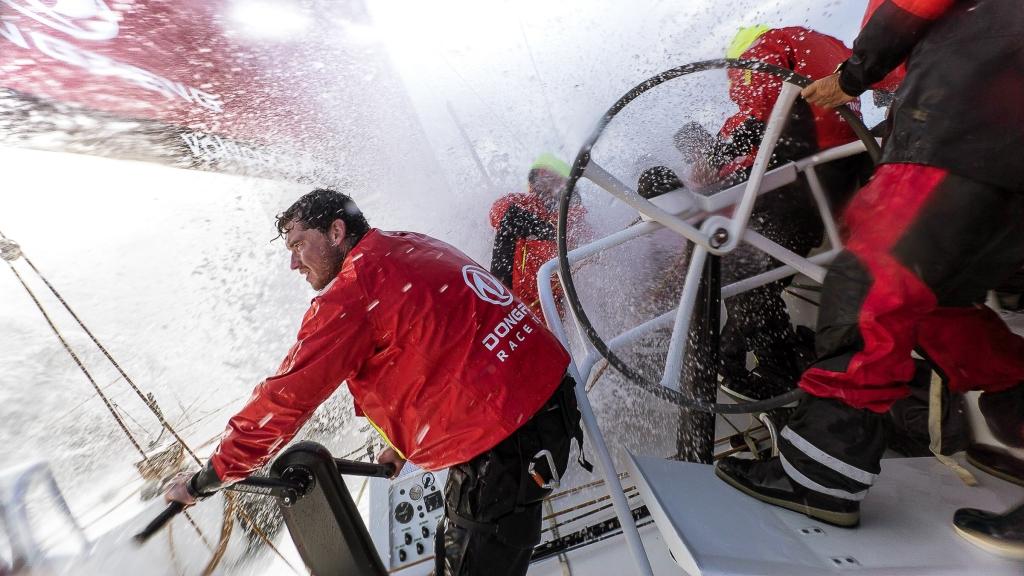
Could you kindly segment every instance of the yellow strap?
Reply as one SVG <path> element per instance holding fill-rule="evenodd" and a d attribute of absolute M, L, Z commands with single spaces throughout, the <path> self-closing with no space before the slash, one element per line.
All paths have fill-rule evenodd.
<path fill-rule="evenodd" d="M 370 424 L 378 433 L 383 440 L 387 443 L 389 447 L 393 449 L 403 460 L 407 460 L 407 458 L 390 440 L 381 428 L 377 425 L 368 417 L 365 418 Z"/>
<path fill-rule="evenodd" d="M 937 372 L 933 371 L 930 384 L 928 426 L 930 441 L 929 449 L 938 460 L 948 467 L 968 486 L 976 486 L 978 482 L 972 473 L 963 467 L 952 458 L 941 453 L 942 445 L 942 428 L 941 424 L 942 414 L 942 389 L 943 383 Z"/>

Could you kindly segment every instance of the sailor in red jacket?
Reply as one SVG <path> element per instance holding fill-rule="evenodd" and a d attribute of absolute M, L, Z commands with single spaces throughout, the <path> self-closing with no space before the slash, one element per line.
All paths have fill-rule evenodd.
<path fill-rule="evenodd" d="M 258 384 L 246 406 L 230 419 L 226 433 L 203 470 L 171 487 L 168 498 L 186 503 L 254 473 L 293 438 L 317 407 L 344 383 L 352 394 L 357 413 L 368 418 L 390 446 L 378 460 L 402 466 L 407 459 L 428 470 L 451 468 L 446 488 L 447 516 L 444 550 L 437 552 L 447 564 L 438 574 L 525 574 L 532 551 L 540 539 L 541 499 L 549 492 L 525 472 L 532 461 L 550 479 L 553 474 L 541 450 L 552 452 L 559 476 L 566 468 L 571 438 L 581 438 L 566 351 L 528 307 L 488 272 L 452 246 L 421 234 L 372 230 L 350 197 L 331 190 L 316 190 L 304 196 L 278 217 L 277 226 L 292 254 L 291 264 L 318 292 L 304 318 L 296 341 L 275 375 Z"/>
<path fill-rule="evenodd" d="M 817 81 L 802 92 L 815 105 L 833 107 L 850 101 L 905 62 L 907 70 L 890 113 L 892 125 L 875 177 L 851 201 L 844 215 L 850 233 L 843 251 L 831 265 L 823 286 L 816 341 L 819 360 L 803 374 L 799 386 L 808 393 L 781 434 L 780 457 L 759 463 L 729 458 L 718 463 L 717 473 L 730 484 L 755 497 L 837 525 L 854 526 L 860 521 L 860 503 L 877 477 L 887 441 L 887 412 L 894 402 L 907 396 L 914 368 L 911 352 L 916 350 L 929 360 L 951 391 L 985 390 L 978 401 L 996 437 L 1009 446 L 1024 447 L 1024 339 L 1012 333 L 995 312 L 984 305 L 986 293 L 1024 264 L 1024 165 L 1019 158 L 1024 145 L 1024 65 L 1020 40 L 1024 35 L 1024 11 L 1017 0 L 888 0 L 879 4 L 862 30 L 840 72 Z M 1016 539 L 1017 552 L 1024 554 L 1024 511 L 1018 510 L 1011 525 L 977 522 L 982 515 L 968 512 L 971 529 L 986 526 Z M 998 468 L 994 460 L 991 468 L 1005 478 L 1024 484 L 1024 469 Z"/>
<path fill-rule="evenodd" d="M 722 330 L 722 390 L 741 401 L 763 400 L 792 390 L 813 354 L 807 338 L 799 338 L 793 329 L 782 294 L 792 277 L 736 295 L 725 301 L 728 319 Z M 687 162 L 694 166 L 695 181 L 722 187 L 746 181 L 783 82 L 773 75 L 742 69 L 728 69 L 729 96 L 739 109 L 725 121 L 715 138 L 692 122 L 676 134 L 676 143 Z M 771 28 L 757 25 L 740 29 L 726 51 L 727 57 L 764 62 L 813 78 L 828 76 L 851 52 L 839 39 L 802 27 Z M 806 181 L 801 180 L 757 198 L 749 227 L 787 249 L 804 256 L 822 242 L 825 227 Z M 808 157 L 815 152 L 855 141 L 855 132 L 837 112 L 797 101 L 775 150 L 770 167 Z M 817 170 L 834 210 L 838 209 L 867 177 L 872 167 L 866 153 L 823 165 Z M 777 261 L 746 243 L 722 260 L 722 281 L 724 286 L 778 267 Z M 747 369 L 748 351 L 757 362 L 752 371 Z"/>
<path fill-rule="evenodd" d="M 528 193 L 512 193 L 501 198 L 494 203 L 490 211 L 490 222 L 496 233 L 493 245 L 490 271 L 504 283 L 538 315 L 542 314 L 539 300 L 537 274 L 541 265 L 557 256 L 556 233 L 558 213 L 557 204 L 559 195 L 566 182 L 570 168 L 565 162 L 550 154 L 543 154 L 533 164 L 528 175 L 529 189 Z M 571 237 L 578 236 L 583 217 L 582 206 L 575 205 L 570 208 L 569 219 L 569 232 Z"/>
<path fill-rule="evenodd" d="M 776 28 L 756 25 L 740 29 L 727 50 L 727 57 L 758 61 L 784 68 L 813 79 L 826 77 L 852 52 L 837 38 L 800 26 Z M 719 177 L 725 177 L 752 165 L 769 117 L 781 90 L 782 81 L 773 75 L 740 69 L 728 69 L 729 97 L 740 109 L 723 123 L 718 136 L 723 145 L 719 151 Z M 776 148 L 776 158 L 783 161 L 803 158 L 816 151 L 830 148 L 853 141 L 857 136 L 837 112 L 798 101 L 794 107 L 785 131 Z"/>

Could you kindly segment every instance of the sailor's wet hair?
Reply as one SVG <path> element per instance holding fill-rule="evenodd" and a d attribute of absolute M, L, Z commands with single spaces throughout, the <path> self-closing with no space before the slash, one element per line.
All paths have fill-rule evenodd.
<path fill-rule="evenodd" d="M 365 217 L 350 196 L 330 189 L 316 189 L 301 197 L 286 210 L 276 216 L 276 227 L 279 233 L 279 237 L 284 236 L 295 222 L 301 223 L 305 228 L 314 229 L 326 234 L 331 224 L 339 218 L 346 224 L 346 238 L 357 241 L 371 229 Z"/>

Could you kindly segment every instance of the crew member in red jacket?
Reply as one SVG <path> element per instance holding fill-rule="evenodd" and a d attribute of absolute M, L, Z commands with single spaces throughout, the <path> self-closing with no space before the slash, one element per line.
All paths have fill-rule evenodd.
<path fill-rule="evenodd" d="M 548 153 L 540 156 L 531 167 L 528 176 L 529 189 L 527 193 L 511 193 L 499 199 L 492 205 L 489 216 L 491 224 L 496 232 L 493 245 L 490 271 L 504 283 L 538 315 L 542 314 L 539 298 L 537 276 L 540 266 L 557 256 L 556 233 L 559 195 L 567 180 L 570 168 L 565 162 Z M 582 223 L 583 208 L 577 204 L 570 208 L 569 227 L 571 236 L 578 234 L 577 226 Z"/>
<path fill-rule="evenodd" d="M 996 435 L 1009 445 L 1024 446 L 1024 416 L 1021 412 L 1024 372 L 1024 343 L 984 304 L 986 292 L 1024 264 L 1024 166 L 1018 154 L 1024 147 L 1024 59 L 1020 41 L 1024 34 L 1024 12 L 1016 0 L 887 0 L 871 15 L 839 73 L 819 80 L 804 90 L 806 100 L 829 108 L 849 102 L 905 61 L 908 68 L 890 113 L 892 126 L 876 176 L 852 200 L 845 214 L 850 234 L 844 250 L 831 265 L 823 286 L 816 344 L 820 360 L 803 374 L 799 386 L 808 393 L 781 434 L 780 457 L 762 462 L 724 459 L 716 472 L 730 484 L 755 497 L 837 525 L 852 526 L 859 522 L 859 504 L 876 478 L 886 443 L 886 413 L 894 401 L 907 396 L 914 367 L 911 352 L 916 349 L 928 358 L 953 392 L 982 389 L 981 401 Z M 997 534 L 1015 536 L 1017 549 L 1024 553 L 1024 512 L 1017 510 L 1014 525 L 988 523 Z M 1024 481 L 1006 469 L 1004 477 Z"/>
<path fill-rule="evenodd" d="M 541 486 L 566 468 L 572 438 L 582 439 L 572 380 L 566 374 L 569 357 L 561 345 L 521 301 L 487 271 L 452 246 L 421 234 L 373 230 L 349 196 L 320 188 L 302 197 L 277 218 L 277 227 L 291 253 L 291 265 L 319 292 L 304 317 L 297 339 L 276 374 L 259 383 L 245 407 L 230 419 L 225 435 L 204 468 L 190 478 L 179 479 L 168 492 L 168 498 L 188 504 L 259 469 L 292 438 L 320 404 L 344 383 L 352 394 L 357 413 L 370 420 L 390 446 L 378 459 L 401 467 L 407 459 L 428 470 L 449 468 L 443 550 L 438 550 L 438 575 L 526 574 L 533 547 L 540 541 L 541 500 L 550 491 Z M 556 470 L 552 470 L 543 450 L 552 452 Z M 526 471 L 532 462 L 541 477 L 533 478 Z"/>
<path fill-rule="evenodd" d="M 722 389 L 731 396 L 744 401 L 764 400 L 791 390 L 814 353 L 794 333 L 782 294 L 792 277 L 736 295 L 725 301 L 728 319 L 722 330 Z M 782 81 L 774 75 L 743 69 L 728 69 L 729 94 L 738 109 L 723 125 L 715 138 L 705 132 L 697 123 L 690 123 L 677 133 L 676 142 L 686 161 L 692 164 L 697 182 L 723 187 L 747 180 L 770 115 L 780 93 Z M 765 62 L 811 78 L 823 78 L 852 53 L 839 39 L 802 27 L 771 28 L 757 25 L 740 29 L 726 51 L 727 57 Z M 804 179 L 759 197 L 750 220 L 750 228 L 803 257 L 823 241 L 824 228 L 820 212 Z M 857 138 L 852 129 L 837 112 L 797 101 L 776 147 L 770 167 L 808 157 L 815 152 L 851 142 Z M 817 169 L 834 211 L 839 209 L 871 172 L 870 160 L 863 154 L 822 165 Z M 744 243 L 722 261 L 723 286 L 771 270 L 780 264 L 764 253 Z M 748 351 L 757 359 L 754 370 L 746 369 Z"/>
<path fill-rule="evenodd" d="M 826 77 L 852 52 L 837 38 L 801 26 L 771 28 L 761 24 L 739 29 L 726 52 L 727 57 L 762 62 L 783 68 L 813 79 Z M 719 177 L 727 177 L 752 165 L 771 112 L 780 93 L 782 81 L 774 75 L 748 70 L 730 68 L 728 72 L 730 98 L 740 109 L 725 121 L 718 135 L 721 145 L 716 151 L 719 156 L 714 163 L 719 170 Z M 853 141 L 857 136 L 837 112 L 798 101 L 795 105 L 785 131 L 775 150 L 777 162 L 803 158 L 816 151 L 830 148 Z"/>

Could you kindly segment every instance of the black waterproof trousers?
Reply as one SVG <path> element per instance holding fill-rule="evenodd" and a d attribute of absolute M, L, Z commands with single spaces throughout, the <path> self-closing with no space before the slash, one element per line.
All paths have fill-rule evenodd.
<path fill-rule="evenodd" d="M 783 466 L 791 479 L 809 489 L 848 500 L 861 500 L 875 479 L 886 444 L 887 412 L 896 400 L 906 397 L 915 367 L 911 354 L 915 349 L 927 358 L 953 393 L 984 389 L 983 404 L 988 394 L 1009 390 L 1024 380 L 1024 338 L 1012 333 L 996 313 L 984 305 L 986 293 L 1024 265 L 1024 194 L 961 177 L 939 168 L 917 164 L 886 164 L 880 167 L 871 183 L 857 194 L 844 215 L 851 231 L 844 250 L 832 264 L 824 283 L 816 340 L 819 361 L 803 375 L 799 385 L 812 396 L 800 405 L 781 434 L 780 449 Z"/>
<path fill-rule="evenodd" d="M 805 365 L 798 356 L 796 339 L 781 292 L 793 281 L 791 277 L 728 298 L 725 302 L 728 317 L 721 334 L 722 376 L 727 380 L 742 380 L 748 377 L 746 365 L 747 352 L 752 352 L 762 375 L 796 383 Z M 801 179 L 781 189 L 764 194 L 756 201 L 749 225 L 751 229 L 799 255 L 806 256 L 823 241 L 824 228 L 819 209 L 805 180 Z M 872 167 L 866 153 L 819 166 L 818 173 L 833 212 L 840 211 L 852 195 L 869 177 Z M 742 244 L 722 260 L 722 286 L 772 270 L 781 264 L 766 254 L 746 244 Z"/>
<path fill-rule="evenodd" d="M 528 472 L 531 461 L 542 480 L 549 480 L 552 476 L 546 458 L 537 455 L 543 450 L 550 451 L 559 476 L 566 472 L 573 437 L 582 442 L 579 413 L 575 397 L 573 379 L 567 375 L 549 401 L 519 429 L 492 449 L 463 464 L 451 468 L 445 490 L 446 516 L 437 532 L 437 575 L 454 576 L 521 576 L 526 575 L 534 547 L 541 541 L 542 501 L 552 490 L 542 488 Z"/>

